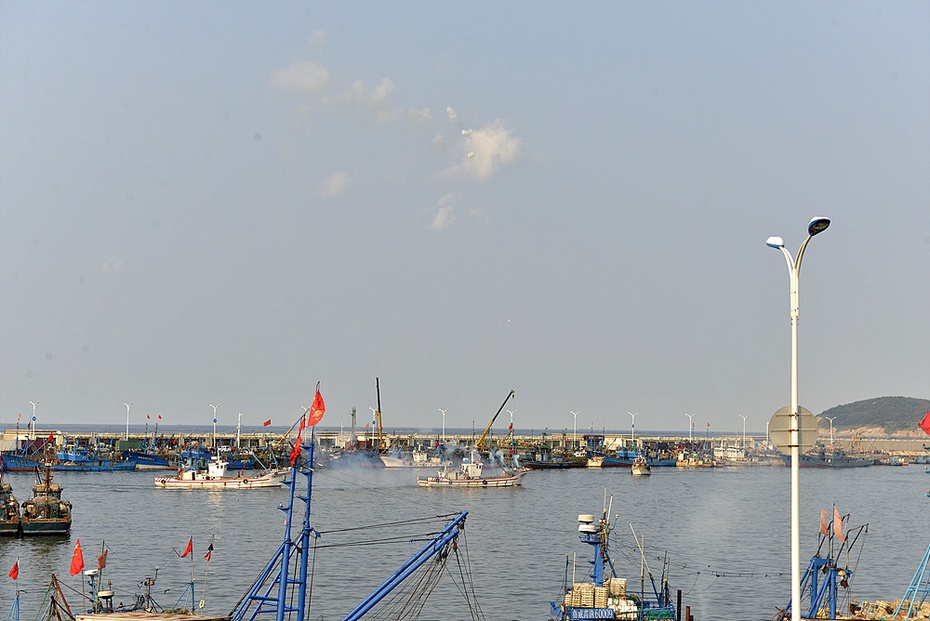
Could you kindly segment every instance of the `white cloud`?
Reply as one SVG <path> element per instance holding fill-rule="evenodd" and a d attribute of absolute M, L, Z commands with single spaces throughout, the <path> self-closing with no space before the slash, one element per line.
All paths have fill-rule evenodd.
<path fill-rule="evenodd" d="M 456 123 L 457 119 L 457 114 L 455 110 L 450 106 L 446 108 L 446 112 L 450 122 L 454 124 Z"/>
<path fill-rule="evenodd" d="M 100 271 L 103 273 L 118 273 L 123 271 L 125 263 L 125 259 L 111 256 L 104 259 L 100 266 Z"/>
<path fill-rule="evenodd" d="M 295 61 L 289 66 L 274 73 L 271 80 L 273 85 L 282 90 L 301 93 L 325 92 L 328 88 L 331 81 L 331 76 L 327 69 L 312 61 Z"/>
<path fill-rule="evenodd" d="M 437 203 L 436 209 L 432 213 L 430 222 L 426 227 L 433 231 L 442 231 L 448 228 L 455 222 L 456 216 L 456 209 L 455 205 L 461 200 L 461 196 L 453 192 L 442 197 Z"/>
<path fill-rule="evenodd" d="M 432 120 L 432 116 L 431 112 L 429 108 L 424 107 L 420 109 L 409 109 L 407 114 L 408 118 L 412 121 L 428 121 Z"/>
<path fill-rule="evenodd" d="M 320 49 L 324 47 L 326 40 L 326 33 L 323 31 L 314 31 L 308 38 L 308 45 L 315 48 Z"/>
<path fill-rule="evenodd" d="M 502 166 L 518 160 L 522 154 L 523 140 L 512 134 L 511 130 L 505 127 L 502 120 L 498 119 L 479 129 L 468 129 L 461 132 L 463 138 L 462 147 L 463 161 L 453 165 L 444 171 L 446 176 L 470 177 L 482 182 L 494 176 Z"/>
<path fill-rule="evenodd" d="M 351 184 L 351 177 L 345 171 L 338 171 L 329 177 L 324 183 L 320 191 L 320 196 L 327 198 L 337 197 L 343 195 Z"/>

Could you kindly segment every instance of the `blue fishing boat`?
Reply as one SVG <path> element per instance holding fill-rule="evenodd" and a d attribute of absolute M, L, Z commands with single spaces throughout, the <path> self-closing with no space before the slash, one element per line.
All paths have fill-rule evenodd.
<path fill-rule="evenodd" d="M 652 571 L 648 571 L 650 593 L 646 593 L 646 573 L 642 574 L 640 592 L 629 590 L 627 579 L 619 577 L 609 554 L 609 540 L 612 529 L 609 521 L 610 507 L 605 499 L 604 509 L 599 520 L 590 514 L 578 515 L 580 541 L 592 547 L 593 562 L 585 564 L 591 567 L 590 574 L 581 581 L 574 581 L 574 567 L 566 566 L 565 578 L 560 601 L 550 601 L 551 614 L 550 621 L 604 620 L 637 621 L 644 619 L 676 619 L 675 607 L 672 603 L 666 574 L 664 570 L 659 585 L 654 582 Z M 648 569 L 645 551 L 639 546 L 644 571 Z"/>
<path fill-rule="evenodd" d="M 166 458 L 158 455 L 158 454 L 145 451 L 123 450 L 121 452 L 126 461 L 134 463 L 137 470 L 152 470 L 171 469 L 172 467 Z"/>
<path fill-rule="evenodd" d="M 31 472 L 42 465 L 39 462 L 27 456 L 15 453 L 3 453 L 0 457 L 0 466 L 2 466 L 2 471 L 23 472 Z"/>
<path fill-rule="evenodd" d="M 131 470 L 135 469 L 135 462 L 123 459 L 121 454 L 117 454 L 97 449 L 92 451 L 88 448 L 70 445 L 56 452 L 56 461 L 51 463 L 51 468 L 56 471 L 91 471 L 95 472 L 102 471 Z"/>

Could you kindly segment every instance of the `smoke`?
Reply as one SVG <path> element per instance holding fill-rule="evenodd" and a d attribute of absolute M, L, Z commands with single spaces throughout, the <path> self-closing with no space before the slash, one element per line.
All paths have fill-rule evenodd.
<path fill-rule="evenodd" d="M 351 177 L 345 171 L 337 171 L 325 181 L 320 191 L 321 197 L 330 198 L 343 195 L 351 183 Z"/>

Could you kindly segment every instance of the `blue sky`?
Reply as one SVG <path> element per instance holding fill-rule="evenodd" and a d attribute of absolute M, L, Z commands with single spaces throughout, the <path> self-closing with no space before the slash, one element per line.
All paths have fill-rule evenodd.
<path fill-rule="evenodd" d="M 788 276 L 783 258 L 763 242 L 778 234 L 795 253 L 813 216 L 828 215 L 834 224 L 808 246 L 801 277 L 800 402 L 816 414 L 832 406 L 880 396 L 930 397 L 930 6 L 925 2 L 73 2 L 1 3 L 0 17 L 0 423 L 9 426 L 36 406 L 39 427 L 68 422 L 122 424 L 131 401 L 133 424 L 160 413 L 167 424 L 211 424 L 216 403 L 220 424 L 291 423 L 321 380 L 329 425 L 348 424 L 352 406 L 364 422 L 375 403 L 375 377 L 380 378 L 384 425 L 438 428 L 445 408 L 447 427 L 484 427 L 512 388 L 515 426 L 556 429 L 587 428 L 629 429 L 632 411 L 639 429 L 687 430 L 688 412 L 701 430 L 736 430 L 763 431 L 766 420 L 789 400 Z"/>

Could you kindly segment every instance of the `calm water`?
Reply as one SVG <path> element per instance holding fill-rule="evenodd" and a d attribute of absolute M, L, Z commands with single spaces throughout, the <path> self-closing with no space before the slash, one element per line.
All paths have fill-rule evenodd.
<path fill-rule="evenodd" d="M 628 524 L 645 537 L 647 557 L 657 577 L 667 552 L 671 568 L 671 588 L 681 589 L 697 620 L 769 620 L 789 598 L 789 468 L 759 467 L 692 470 L 654 469 L 651 478 L 632 478 L 626 469 L 541 471 L 529 473 L 522 488 L 483 490 L 420 489 L 413 473 L 322 472 L 315 476 L 314 526 L 325 533 L 319 544 L 372 538 L 367 532 L 330 533 L 326 531 L 468 510 L 465 542 L 480 604 L 486 619 L 523 621 L 548 619 L 548 602 L 558 597 L 568 557 L 587 562 L 590 550 L 577 540 L 577 514 L 601 512 L 605 491 L 613 497 L 613 513 L 620 515 L 611 548 L 620 573 L 638 584 L 639 560 Z M 19 557 L 23 620 L 35 619 L 51 573 L 57 574 L 72 605 L 79 603 L 80 579 L 68 574 L 75 539 L 80 538 L 87 567 L 94 566 L 104 540 L 109 550 L 106 578 L 112 582 L 118 601 L 132 601 L 140 582 L 160 568 L 154 597 L 164 607 L 173 607 L 190 576 L 190 563 L 176 555 L 193 536 L 197 598 L 205 600 L 204 614 L 224 614 L 230 611 L 280 544 L 284 514 L 275 507 L 286 501 L 287 490 L 218 491 L 154 489 L 152 472 L 59 473 L 55 478 L 74 507 L 75 522 L 70 539 L 0 539 L 0 619 L 6 616 L 16 587 L 6 574 Z M 801 472 L 802 559 L 805 563 L 816 547 L 820 510 L 836 503 L 842 513 L 852 513 L 851 525 L 870 524 L 863 552 L 848 562 L 857 572 L 852 588 L 854 596 L 891 599 L 901 597 L 930 541 L 930 476 L 914 465 L 846 470 L 805 470 Z M 316 555 L 311 619 L 340 619 L 423 543 L 386 546 L 320 548 Z M 468 619 L 471 615 L 451 587 L 429 601 L 424 619 Z M 20 501 L 28 497 L 33 475 L 11 472 L 6 475 Z M 203 555 L 212 540 L 215 548 L 207 575 Z"/>

